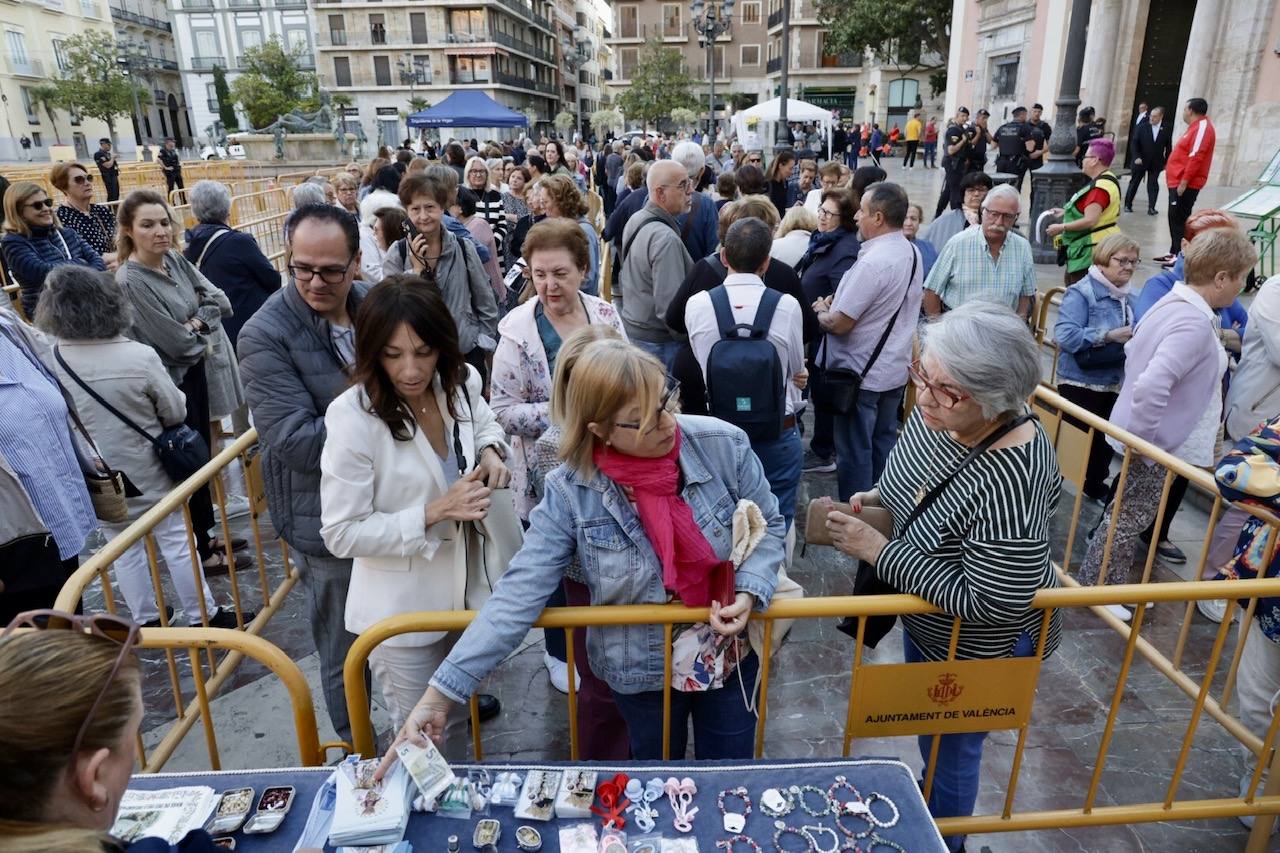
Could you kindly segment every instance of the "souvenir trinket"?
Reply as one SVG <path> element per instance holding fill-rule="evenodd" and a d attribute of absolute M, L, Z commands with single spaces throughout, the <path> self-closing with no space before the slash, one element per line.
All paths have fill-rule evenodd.
<path fill-rule="evenodd" d="M 291 786 L 276 786 L 265 788 L 258 802 L 257 811 L 244 825 L 243 831 L 248 834 L 268 833 L 277 829 L 283 822 L 294 801 L 295 789 Z"/>
<path fill-rule="evenodd" d="M 210 834 L 223 833 L 232 833 L 239 829 L 251 812 L 255 790 L 249 786 L 244 788 L 231 789 L 222 793 L 212 818 L 205 827 Z"/>
<path fill-rule="evenodd" d="M 473 833 L 473 847 L 480 849 L 486 846 L 496 846 L 501 836 L 501 826 L 498 820 L 486 818 L 481 820 L 477 823 Z"/>
<path fill-rule="evenodd" d="M 550 821 L 554 816 L 554 805 L 563 774 L 558 771 L 534 769 L 527 773 L 519 800 L 514 810 L 514 816 L 518 819 L 527 820 Z"/>
<path fill-rule="evenodd" d="M 752 805 L 748 790 L 744 786 L 740 786 L 720 792 L 717 798 L 717 804 L 722 817 L 724 831 L 732 835 L 742 833 L 746 825 L 746 820 L 752 811 Z M 744 804 L 744 811 L 740 813 L 728 811 L 725 804 L 726 797 L 735 797 L 741 799 Z"/>
<path fill-rule="evenodd" d="M 516 840 L 517 848 L 522 851 L 537 851 L 541 850 L 542 844 L 542 839 L 538 830 L 530 826 L 521 826 L 517 828 L 515 836 Z"/>
<path fill-rule="evenodd" d="M 554 810 L 557 818 L 566 819 L 575 819 L 590 818 L 592 814 L 592 806 L 595 800 L 597 773 L 589 770 L 576 769 L 565 771 L 555 799 Z"/>

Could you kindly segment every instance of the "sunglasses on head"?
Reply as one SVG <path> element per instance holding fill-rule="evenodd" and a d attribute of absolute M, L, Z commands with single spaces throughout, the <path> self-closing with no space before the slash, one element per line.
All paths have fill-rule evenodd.
<path fill-rule="evenodd" d="M 9 636 L 15 629 L 26 628 L 41 630 L 69 630 L 106 639 L 119 644 L 119 652 L 111 670 L 89 710 L 77 734 L 70 755 L 75 756 L 78 752 L 87 730 L 111 685 L 114 681 L 130 650 L 136 645 L 141 628 L 138 624 L 118 616 L 104 613 L 85 616 L 51 609 L 40 609 L 19 613 L 0 634 L 0 639 Z"/>

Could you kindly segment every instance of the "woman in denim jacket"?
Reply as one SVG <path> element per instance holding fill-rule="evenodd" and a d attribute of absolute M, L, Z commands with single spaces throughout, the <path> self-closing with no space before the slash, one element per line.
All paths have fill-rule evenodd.
<path fill-rule="evenodd" d="M 1063 296 L 1054 332 L 1059 351 L 1057 362 L 1057 389 L 1062 396 L 1104 419 L 1109 417 L 1124 377 L 1124 344 L 1132 335 L 1133 314 L 1129 286 L 1138 260 L 1139 244 L 1120 232 L 1104 238 L 1093 250 L 1093 262 L 1084 279 L 1070 286 Z M 1083 489 L 1086 496 L 1099 502 L 1107 500 L 1112 450 L 1101 433 L 1095 433 L 1091 444 Z M 1081 365 L 1080 354 L 1087 352 L 1095 358 L 1095 364 Z"/>
<path fill-rule="evenodd" d="M 758 461 L 741 429 L 712 418 L 675 415 L 677 387 L 668 385 L 662 363 L 625 341 L 594 341 L 578 361 L 563 399 L 557 399 L 552 416 L 563 431 L 559 454 L 565 463 L 545 478 L 545 497 L 532 513 L 525 541 L 487 603 L 431 678 L 431 685 L 410 715 L 397 740 L 439 739 L 451 704 L 466 702 L 482 681 L 519 643 L 576 557 L 593 605 L 662 604 L 677 598 L 689 607 L 710 607 L 709 623 L 680 627 L 673 648 L 670 755 L 685 755 L 687 722 L 692 716 L 697 759 L 748 758 L 752 753 L 756 720 L 743 685 L 753 685 L 759 663 L 748 645 L 739 639 L 752 609 L 767 609 L 784 556 L 784 523 Z M 628 726 L 634 759 L 661 759 L 665 632 L 659 624 L 588 628 L 588 653 L 591 670 L 608 685 Z M 727 561 L 732 545 L 732 516 L 740 499 L 756 503 L 767 522 L 767 533 L 736 568 Z"/>

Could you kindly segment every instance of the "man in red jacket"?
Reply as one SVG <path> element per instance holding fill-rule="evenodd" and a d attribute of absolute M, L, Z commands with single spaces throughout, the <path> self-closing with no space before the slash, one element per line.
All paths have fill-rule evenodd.
<path fill-rule="evenodd" d="M 1207 182 L 1216 139 L 1215 130 L 1207 117 L 1208 105 L 1204 98 L 1192 98 L 1187 103 L 1182 117 L 1189 127 L 1175 145 L 1166 165 L 1166 178 L 1169 196 L 1168 219 L 1171 242 L 1170 253 L 1154 260 L 1168 266 L 1172 266 L 1181 248 L 1186 220 L 1190 215 L 1199 192 Z"/>

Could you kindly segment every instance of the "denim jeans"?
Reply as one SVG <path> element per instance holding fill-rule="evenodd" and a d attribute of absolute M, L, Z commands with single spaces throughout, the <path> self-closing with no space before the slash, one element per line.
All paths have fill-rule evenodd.
<path fill-rule="evenodd" d="M 675 761 L 683 760 L 687 747 L 689 719 L 693 718 L 695 760 L 747 759 L 753 756 L 757 715 L 746 707 L 743 696 L 744 686 L 748 696 L 754 687 L 758 665 L 758 657 L 751 651 L 727 683 L 719 689 L 700 692 L 671 691 L 670 758 Z M 657 690 L 633 694 L 614 693 L 614 700 L 629 728 L 632 756 L 635 760 L 662 760 L 663 691 Z"/>
<path fill-rule="evenodd" d="M 664 365 L 669 374 L 673 372 L 676 359 L 683 343 L 679 341 L 672 341 L 660 343 L 656 343 L 633 339 L 631 342 L 645 351 L 659 359 Z"/>
<path fill-rule="evenodd" d="M 856 409 L 847 415 L 836 415 L 834 432 L 837 461 L 837 480 L 840 501 L 847 501 L 853 494 L 871 489 L 883 471 L 887 458 L 897 439 L 899 425 L 898 414 L 905 386 L 885 392 L 862 390 L 859 395 Z"/>
<path fill-rule="evenodd" d="M 803 464 L 803 447 L 797 428 L 793 426 L 773 441 L 752 441 L 752 449 L 762 466 L 771 491 L 778 500 L 779 510 L 789 528 L 793 522 L 796 510 L 796 495 Z"/>
<path fill-rule="evenodd" d="M 979 790 L 980 768 L 984 742 L 989 732 L 972 732 L 941 735 L 933 784 L 928 802 L 929 813 L 935 818 L 972 815 Z M 1035 653 L 1035 639 L 1025 631 L 1017 640 L 1010 657 L 1029 657 Z M 904 628 L 903 633 L 904 658 L 907 663 L 921 663 L 925 658 Z M 934 735 L 920 735 L 917 741 L 926 770 Z M 963 844 L 966 836 L 949 836 L 944 839 L 950 851 L 957 851 Z"/>

